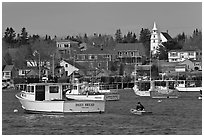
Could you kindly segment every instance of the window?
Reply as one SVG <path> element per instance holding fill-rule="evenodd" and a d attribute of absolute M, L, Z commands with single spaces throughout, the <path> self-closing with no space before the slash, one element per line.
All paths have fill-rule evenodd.
<path fill-rule="evenodd" d="M 120 52 L 117 53 L 119 54 L 117 55 L 122 56 L 122 53 Z"/>
<path fill-rule="evenodd" d="M 155 43 L 155 40 L 153 40 L 153 43 Z"/>
<path fill-rule="evenodd" d="M 89 59 L 92 60 L 97 59 L 97 56 L 91 55 L 90 54 Z"/>
<path fill-rule="evenodd" d="M 32 91 L 30 90 L 30 86 L 27 86 L 27 92 L 28 92 Z"/>
<path fill-rule="evenodd" d="M 22 74 L 25 75 L 25 70 L 22 70 Z"/>
<path fill-rule="evenodd" d="M 85 60 L 85 55 L 82 55 L 81 58 L 83 60 Z"/>
<path fill-rule="evenodd" d="M 133 57 L 134 56 L 134 52 L 131 52 L 131 56 Z"/>
<path fill-rule="evenodd" d="M 171 51 L 170 56 L 174 57 L 178 55 L 179 54 L 175 52 L 172 52 Z"/>
<path fill-rule="evenodd" d="M 3 73 L 7 76 L 10 76 L 10 72 L 5 72 Z"/>
<path fill-rule="evenodd" d="M 57 86 L 50 86 L 49 88 L 49 92 L 52 93 L 58 93 L 59 89 L 59 87 Z"/>
<path fill-rule="evenodd" d="M 68 71 L 65 71 L 65 75 L 68 76 Z"/>
<path fill-rule="evenodd" d="M 193 52 L 189 52 L 189 56 L 193 56 L 195 54 Z"/>
<path fill-rule="evenodd" d="M 76 90 L 77 90 L 77 86 L 73 86 L 73 89 Z"/>
<path fill-rule="evenodd" d="M 34 93 L 34 86 L 31 86 L 31 92 Z"/>
<path fill-rule="evenodd" d="M 65 64 L 65 67 L 68 67 L 68 64 Z"/>

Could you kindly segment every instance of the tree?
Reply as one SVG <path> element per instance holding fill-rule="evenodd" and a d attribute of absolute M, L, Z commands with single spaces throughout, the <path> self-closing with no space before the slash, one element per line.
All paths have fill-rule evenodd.
<path fill-rule="evenodd" d="M 21 44 L 24 44 L 22 45 L 27 44 L 28 44 L 28 34 L 26 30 L 27 29 L 23 27 L 21 31 L 21 37 L 20 35 L 21 40 Z"/>
<path fill-rule="evenodd" d="M 122 41 L 122 34 L 120 29 L 118 29 L 117 31 L 116 29 L 115 38 L 117 43 L 121 43 Z"/>
<path fill-rule="evenodd" d="M 131 43 L 136 43 L 137 42 L 136 35 L 135 33 L 134 33 L 131 40 Z"/>
<path fill-rule="evenodd" d="M 150 55 L 150 41 L 151 33 L 149 29 L 144 29 L 142 28 L 140 32 L 140 36 L 139 41 L 140 42 L 144 44 L 146 50 L 146 54 L 149 55 Z"/>
<path fill-rule="evenodd" d="M 12 59 L 11 55 L 7 52 L 4 57 L 3 57 L 7 65 L 12 65 Z"/>
<path fill-rule="evenodd" d="M 3 38 L 6 42 L 12 44 L 10 43 L 15 43 L 15 40 L 16 34 L 12 27 L 8 28 L 7 26 L 6 32 L 5 30 L 4 37 Z"/>

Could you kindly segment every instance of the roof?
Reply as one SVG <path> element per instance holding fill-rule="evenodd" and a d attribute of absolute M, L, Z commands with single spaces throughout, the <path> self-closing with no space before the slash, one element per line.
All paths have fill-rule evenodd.
<path fill-rule="evenodd" d="M 75 44 L 76 44 L 80 43 L 75 41 L 69 40 L 58 40 L 55 42 L 67 42 Z"/>
<path fill-rule="evenodd" d="M 121 51 L 125 51 L 132 50 L 130 51 L 138 50 L 140 54 L 141 55 L 145 55 L 146 54 L 144 45 L 142 44 L 144 43 L 118 43 L 115 48 L 115 50 L 116 52 Z"/>
<path fill-rule="evenodd" d="M 185 48 L 183 49 L 171 50 L 168 52 L 180 52 L 193 51 L 202 51 L 200 49 L 190 48 Z"/>
<path fill-rule="evenodd" d="M 30 69 L 32 70 L 25 75 L 29 76 L 35 76 L 39 75 L 39 71 L 35 68 L 32 68 L 34 69 Z"/>
<path fill-rule="evenodd" d="M 82 66 L 72 60 L 65 60 L 64 58 L 64 61 L 79 69 L 84 69 L 86 68 Z"/>
<path fill-rule="evenodd" d="M 169 41 L 169 40 L 173 40 L 170 35 L 166 32 L 161 32 L 162 35 Z"/>
<path fill-rule="evenodd" d="M 88 48 L 88 49 L 77 54 L 98 54 L 96 55 L 101 54 L 112 54 L 112 50 L 109 49 L 104 47 L 105 48 L 95 47 L 91 47 L 93 48 Z"/>
<path fill-rule="evenodd" d="M 3 71 L 12 71 L 12 70 L 14 67 L 14 65 L 6 65 Z"/>
<path fill-rule="evenodd" d="M 178 62 L 168 62 L 164 60 L 158 60 L 159 67 L 160 66 L 174 66 L 178 64 Z"/>

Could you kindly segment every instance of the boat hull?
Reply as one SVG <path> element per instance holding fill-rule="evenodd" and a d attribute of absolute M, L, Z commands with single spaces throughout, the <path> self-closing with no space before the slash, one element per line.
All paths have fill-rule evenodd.
<path fill-rule="evenodd" d="M 118 94 L 114 94 L 108 93 L 110 94 L 105 94 L 105 100 L 108 101 L 118 101 L 120 99 L 120 95 Z"/>
<path fill-rule="evenodd" d="M 201 89 L 202 91 L 202 87 L 176 87 L 176 89 L 180 92 L 200 92 Z"/>
<path fill-rule="evenodd" d="M 32 101 L 25 99 L 20 96 L 20 94 L 17 94 L 16 96 L 19 100 L 21 104 L 23 109 L 27 111 L 25 112 L 32 112 L 37 113 L 35 112 L 42 113 L 67 113 L 80 112 L 78 113 L 85 112 L 98 112 L 100 113 L 105 111 L 105 101 L 100 101 L 102 100 L 97 101 L 93 101 L 87 100 L 81 101 L 71 100 L 73 101 L 57 100 L 51 100 L 45 101 L 47 100 L 41 101 Z"/>
<path fill-rule="evenodd" d="M 65 96 L 69 99 L 78 100 L 104 100 L 105 99 L 104 95 L 87 95 L 73 94 L 68 94 Z"/>
<path fill-rule="evenodd" d="M 135 115 L 145 115 L 152 114 L 152 112 L 143 110 L 141 111 L 139 111 L 135 109 L 130 109 L 130 113 L 131 113 Z"/>
<path fill-rule="evenodd" d="M 65 96 L 69 99 L 78 100 L 102 100 L 111 101 L 115 101 L 120 99 L 120 95 L 118 94 L 111 94 L 97 95 L 83 95 L 73 94 L 69 94 Z"/>
<path fill-rule="evenodd" d="M 147 90 L 146 92 L 146 90 L 142 91 L 138 88 L 139 87 L 135 85 L 133 88 L 134 92 L 137 96 L 150 97 L 150 91 Z"/>
<path fill-rule="evenodd" d="M 161 90 L 157 89 L 159 90 L 150 91 L 150 96 L 153 98 L 178 98 L 178 91 L 176 90 L 171 89 L 165 90 Z"/>

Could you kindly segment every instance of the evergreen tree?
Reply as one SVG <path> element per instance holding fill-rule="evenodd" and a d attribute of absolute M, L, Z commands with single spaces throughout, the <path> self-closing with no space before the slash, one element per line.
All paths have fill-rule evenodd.
<path fill-rule="evenodd" d="M 27 29 L 23 27 L 21 31 L 21 37 L 20 35 L 21 40 L 21 44 L 28 44 L 28 34 L 26 30 Z"/>
<path fill-rule="evenodd" d="M 115 38 L 117 43 L 121 43 L 122 41 L 122 34 L 120 29 L 118 29 L 117 31 L 116 29 Z"/>
<path fill-rule="evenodd" d="M 9 28 L 7 27 L 5 32 L 4 33 L 3 39 L 7 42 L 8 42 L 9 34 Z"/>
<path fill-rule="evenodd" d="M 146 51 L 146 55 L 150 55 L 150 41 L 151 33 L 149 29 L 144 29 L 142 28 L 140 32 L 140 35 L 139 42 L 143 43 L 145 47 Z"/>
<path fill-rule="evenodd" d="M 137 41 L 135 32 L 132 36 L 131 43 L 136 43 Z"/>
<path fill-rule="evenodd" d="M 15 40 L 16 34 L 12 27 L 8 28 L 7 26 L 6 32 L 5 30 L 4 37 L 3 38 L 6 42 L 12 44 L 10 43 L 15 43 Z"/>

